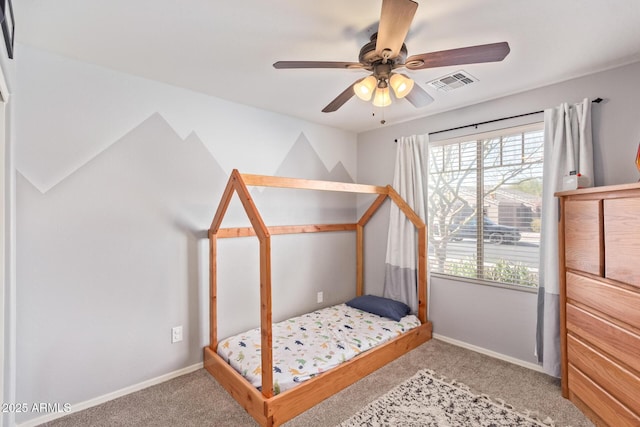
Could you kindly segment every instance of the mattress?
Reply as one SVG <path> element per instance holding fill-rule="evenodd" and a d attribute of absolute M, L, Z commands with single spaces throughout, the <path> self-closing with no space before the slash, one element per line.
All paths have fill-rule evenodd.
<path fill-rule="evenodd" d="M 274 393 L 277 394 L 332 368 L 376 346 L 386 342 L 421 324 L 416 315 L 408 315 L 396 321 L 340 304 L 273 324 L 272 335 Z M 221 340 L 217 348 L 217 353 L 256 388 L 261 389 L 261 336 L 259 327 L 249 331 Z"/>

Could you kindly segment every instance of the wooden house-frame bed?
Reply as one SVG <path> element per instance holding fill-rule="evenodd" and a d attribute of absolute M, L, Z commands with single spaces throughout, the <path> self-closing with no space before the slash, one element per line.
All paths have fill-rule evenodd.
<path fill-rule="evenodd" d="M 261 426 L 277 426 L 292 418 L 430 339 L 432 335 L 432 325 L 427 319 L 426 225 L 391 186 L 379 186 L 245 174 L 233 170 L 223 194 L 209 230 L 210 252 L 210 345 L 204 348 L 204 367 L 240 404 Z M 271 264 L 271 236 L 279 234 L 313 233 L 317 232 L 356 231 L 356 296 L 364 295 L 364 227 L 388 197 L 397 206 L 415 226 L 418 233 L 418 316 L 421 325 L 363 353 L 280 394 L 274 394 L 273 377 Z M 260 290 L 261 390 L 255 387 L 241 375 L 216 352 L 218 344 L 217 323 L 217 240 L 221 238 L 245 237 L 257 236 L 260 248 Z M 266 227 L 249 193 L 248 186 L 276 187 L 379 195 L 356 223 L 336 224 L 319 224 Z M 252 227 L 221 228 L 222 221 L 234 193 L 238 195 Z"/>

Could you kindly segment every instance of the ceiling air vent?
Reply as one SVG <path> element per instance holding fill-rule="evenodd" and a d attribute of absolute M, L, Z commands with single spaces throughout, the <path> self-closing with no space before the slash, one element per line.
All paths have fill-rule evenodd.
<path fill-rule="evenodd" d="M 438 90 L 446 92 L 463 87 L 470 84 L 478 81 L 478 79 L 472 76 L 468 73 L 462 70 L 441 77 L 432 81 L 427 83 L 430 86 Z"/>

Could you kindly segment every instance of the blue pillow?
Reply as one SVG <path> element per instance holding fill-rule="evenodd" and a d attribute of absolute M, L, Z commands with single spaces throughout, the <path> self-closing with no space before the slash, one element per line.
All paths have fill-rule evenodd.
<path fill-rule="evenodd" d="M 349 306 L 374 314 L 392 319 L 399 322 L 402 318 L 410 313 L 410 307 L 401 302 L 385 298 L 372 295 L 366 295 L 357 297 L 345 303 Z"/>

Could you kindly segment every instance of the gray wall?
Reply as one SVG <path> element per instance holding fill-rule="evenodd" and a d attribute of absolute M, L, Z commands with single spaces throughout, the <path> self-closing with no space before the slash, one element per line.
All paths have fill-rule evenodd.
<path fill-rule="evenodd" d="M 208 229 L 232 168 L 241 172 L 346 181 L 356 176 L 356 135 L 210 97 L 84 63 L 19 45 L 16 124 L 17 142 L 17 334 L 17 373 L 16 402 L 83 403 L 195 365 L 202 361 L 202 348 L 208 344 Z M 275 236 L 272 241 L 274 320 L 344 301 L 355 295 L 355 237 L 353 233 L 327 233 L 299 236 Z M 223 336 L 259 325 L 259 271 L 257 238 L 222 240 L 219 245 L 219 334 Z M 321 192 L 299 196 L 280 189 L 252 189 L 252 195 L 268 225 L 355 221 L 356 196 Z M 235 197 L 222 226 L 249 226 L 241 205 Z M 171 344 L 171 327 L 181 325 L 184 329 L 184 342 Z M 47 414 L 29 413 L 16 416 L 19 423 Z M 324 291 L 324 303 L 316 304 L 316 291 Z"/>
<path fill-rule="evenodd" d="M 416 134 L 422 134 L 469 124 L 541 110 L 555 106 L 563 102 L 578 102 L 585 98 L 605 98 L 601 104 L 593 104 L 592 116 L 593 122 L 595 170 L 595 182 L 597 186 L 636 182 L 639 176 L 634 160 L 640 137 L 640 110 L 638 106 L 640 91 L 637 78 L 640 74 L 640 62 L 622 67 L 444 113 L 399 124 L 388 124 L 377 129 L 358 135 L 358 181 L 383 184 L 392 180 L 395 155 L 394 138 Z M 529 363 L 534 363 L 535 310 L 536 294 L 486 286 L 433 277 L 430 281 L 430 316 L 437 334 Z M 385 244 L 368 241 L 365 246 L 369 262 L 366 266 L 367 285 L 382 290 L 382 284 Z M 440 139 L 543 120 L 542 115 L 538 114 L 521 119 L 436 135 Z M 386 228 L 386 221 L 381 220 L 375 225 L 382 229 Z M 456 96 L 454 92 L 437 96 Z"/>

